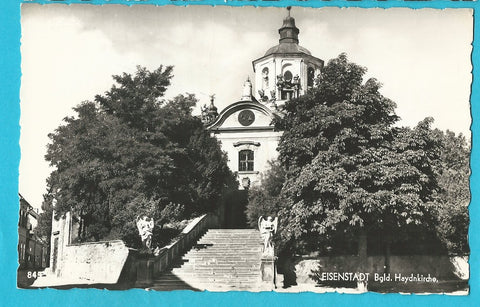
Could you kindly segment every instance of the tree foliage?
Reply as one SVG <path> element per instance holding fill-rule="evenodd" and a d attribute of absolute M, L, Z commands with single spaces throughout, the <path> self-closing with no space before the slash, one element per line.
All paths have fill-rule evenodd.
<path fill-rule="evenodd" d="M 440 238 L 445 245 L 448 251 L 453 254 L 465 254 L 469 252 L 468 239 L 468 230 L 469 222 L 468 207 L 470 200 L 469 180 L 470 172 L 469 164 L 470 154 L 470 148 L 465 137 L 461 134 L 457 136 L 452 132 L 447 130 L 446 132 L 436 131 L 438 138 L 442 143 L 442 150 L 440 158 L 441 163 L 438 167 L 439 178 L 438 180 L 441 190 L 436 196 L 434 211 L 436 219 L 436 229 Z"/>
<path fill-rule="evenodd" d="M 53 209 L 51 197 L 51 194 L 44 194 L 44 200 L 41 206 L 42 212 L 40 213 L 36 230 L 38 236 L 47 242 L 48 246 L 50 244 L 52 227 L 52 221 Z"/>
<path fill-rule="evenodd" d="M 81 217 L 80 236 L 82 240 L 99 240 L 105 238 L 121 238 L 133 245 L 138 239 L 134 218 L 140 214 L 147 214 L 161 224 L 165 223 L 164 215 L 179 214 L 178 219 L 213 210 L 224 190 L 235 187 L 236 182 L 226 163 L 226 156 L 221 150 L 218 142 L 206 132 L 200 120 L 190 112 L 197 101 L 193 95 L 180 95 L 170 100 L 162 99 L 172 77 L 172 67 L 160 67 L 152 72 L 139 66 L 135 74 L 124 74 L 113 77 L 116 83 L 105 95 L 97 95 L 94 101 L 86 101 L 74 108 L 77 116 L 64 118 L 65 123 L 51 133 L 46 158 L 55 169 L 49 177 L 49 199 L 57 199 L 56 210 L 59 214 L 70 211 Z M 169 210 L 175 208 L 183 210 Z"/>
<path fill-rule="evenodd" d="M 282 206 L 282 200 L 280 195 L 283 185 L 285 177 L 285 171 L 278 161 L 269 161 L 270 167 L 262 176 L 261 185 L 252 187 L 248 192 L 248 202 L 246 210 L 247 222 L 251 227 L 256 228 L 260 216 L 277 216 Z"/>
<path fill-rule="evenodd" d="M 286 177 L 281 194 L 285 205 L 279 213 L 283 229 L 282 236 L 286 241 L 297 241 L 303 238 L 319 238 L 335 231 L 347 231 L 358 233 L 372 229 L 378 229 L 391 233 L 401 230 L 404 225 L 424 223 L 429 215 L 429 205 L 435 192 L 439 189 L 435 174 L 435 165 L 440 154 L 440 147 L 430 127 L 432 119 L 426 119 L 413 129 L 393 127 L 399 117 L 394 113 L 395 103 L 378 92 L 381 86 L 375 79 L 363 80 L 366 69 L 349 61 L 344 53 L 325 65 L 319 86 L 300 98 L 285 102 L 285 117 L 276 122 L 276 128 L 284 130 L 279 146 L 279 160 L 286 170 Z"/>

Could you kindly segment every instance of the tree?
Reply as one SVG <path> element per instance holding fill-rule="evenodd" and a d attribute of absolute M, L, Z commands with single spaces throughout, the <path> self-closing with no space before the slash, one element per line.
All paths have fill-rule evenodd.
<path fill-rule="evenodd" d="M 97 95 L 93 102 L 87 101 L 74 108 L 77 116 L 64 118 L 65 124 L 59 127 L 51 135 L 46 158 L 55 169 L 49 177 L 49 199 L 57 199 L 56 212 L 60 214 L 70 211 L 80 217 L 79 240 L 123 239 L 131 246 L 139 243 L 134 217 L 146 213 L 161 224 L 165 223 L 163 215 L 176 213 L 178 219 L 214 210 L 217 203 L 225 189 L 234 188 L 236 182 L 226 163 L 226 155 L 221 151 L 219 143 L 206 132 L 200 120 L 190 112 L 197 101 L 193 94 L 180 95 L 168 101 L 161 99 L 170 82 L 172 67 L 160 67 L 152 72 L 140 67 L 134 75 L 124 73 L 120 76 L 112 76 L 117 83 L 103 95 Z M 172 204 L 180 206 L 182 210 L 165 209 Z"/>
<path fill-rule="evenodd" d="M 469 224 L 468 207 L 470 200 L 469 180 L 470 172 L 469 164 L 470 154 L 470 149 L 464 136 L 461 134 L 457 136 L 453 132 L 449 131 L 444 132 L 437 130 L 437 136 L 442 144 L 442 151 L 440 157 L 441 162 L 437 170 L 439 177 L 438 181 L 441 188 L 440 192 L 436 196 L 434 211 L 436 218 L 436 228 L 440 238 L 445 245 L 446 249 L 452 254 L 465 254 L 469 252 L 468 239 L 468 228 Z"/>
<path fill-rule="evenodd" d="M 285 203 L 279 214 L 283 227 L 282 236 L 285 241 L 296 242 L 321 238 L 337 231 L 349 232 L 358 235 L 358 254 L 366 258 L 367 233 L 372 229 L 382 229 L 386 234 L 387 245 L 393 237 L 388 234 L 401 229 L 403 225 L 424 223 L 429 210 L 428 203 L 433 200 L 433 193 L 438 190 L 434 169 L 439 153 L 439 146 L 430 130 L 431 119 L 427 119 L 413 129 L 392 127 L 398 119 L 394 111 L 396 104 L 379 93 L 380 84 L 373 78 L 363 82 L 366 69 L 349 61 L 344 53 L 329 62 L 323 70 L 322 80 L 317 88 L 311 90 L 305 95 L 285 103 L 285 116 L 275 122 L 277 129 L 284 130 L 278 149 L 280 162 L 286 168 L 286 179 L 281 193 Z"/>
<path fill-rule="evenodd" d="M 246 210 L 247 222 L 252 227 L 257 228 L 258 220 L 260 216 L 277 216 L 282 206 L 282 201 L 280 195 L 283 185 L 285 177 L 285 171 L 278 161 L 269 161 L 270 169 L 263 174 L 260 186 L 253 186 L 248 192 L 248 202 Z"/>
<path fill-rule="evenodd" d="M 53 202 L 47 197 L 51 197 L 51 194 L 46 194 L 43 201 L 41 206 L 42 212 L 40 213 L 36 230 L 37 231 L 37 235 L 41 238 L 46 242 L 48 246 L 50 245 L 52 226 L 52 222 L 53 208 L 51 204 Z"/>

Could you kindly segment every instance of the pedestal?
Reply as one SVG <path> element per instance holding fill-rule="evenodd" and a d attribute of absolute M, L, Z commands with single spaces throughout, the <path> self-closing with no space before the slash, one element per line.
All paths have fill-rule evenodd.
<path fill-rule="evenodd" d="M 150 259 L 142 259 L 137 262 L 137 270 L 136 283 L 139 285 L 148 285 L 152 283 L 153 279 L 153 277 L 154 261 Z"/>
<path fill-rule="evenodd" d="M 275 263 L 276 257 L 274 256 L 262 256 L 261 261 L 261 272 L 262 282 L 263 286 L 267 287 L 276 288 L 276 270 Z"/>

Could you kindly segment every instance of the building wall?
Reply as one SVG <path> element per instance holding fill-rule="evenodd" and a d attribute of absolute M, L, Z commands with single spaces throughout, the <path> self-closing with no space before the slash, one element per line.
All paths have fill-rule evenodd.
<path fill-rule="evenodd" d="M 240 184 L 242 190 L 242 180 L 249 177 L 251 186 L 259 185 L 260 183 L 262 174 L 269 169 L 269 162 L 277 158 L 278 154 L 277 148 L 281 133 L 272 130 L 270 131 L 256 131 L 228 132 L 222 132 L 215 135 L 220 142 L 221 142 L 222 148 L 227 154 L 228 158 L 228 166 L 232 171 L 237 173 Z M 246 149 L 254 151 L 254 171 L 239 171 L 239 152 Z"/>
<path fill-rule="evenodd" d="M 20 205 L 19 216 L 18 231 L 19 239 L 17 247 L 18 253 L 19 269 L 42 269 L 46 267 L 48 263 L 47 259 L 48 255 L 48 244 L 36 235 L 36 229 L 39 215 L 31 205 L 20 195 Z"/>
<path fill-rule="evenodd" d="M 72 212 L 68 212 L 58 219 L 52 218 L 52 230 L 50 260 L 50 271 L 58 277 L 74 283 L 78 282 L 85 283 L 116 283 L 128 257 L 129 251 L 122 240 L 117 240 L 98 242 L 91 242 L 75 244 L 71 244 L 72 238 L 72 234 L 75 230 L 75 223 L 71 213 Z"/>
<path fill-rule="evenodd" d="M 67 212 L 66 214 L 57 220 L 54 213 L 52 216 L 52 231 L 50 249 L 50 270 L 59 276 L 62 271 L 64 267 L 63 255 L 65 247 L 70 243 L 70 233 L 71 213 Z"/>
<path fill-rule="evenodd" d="M 300 78 L 300 87 L 299 94 L 303 96 L 308 88 L 307 82 L 308 76 L 307 71 L 309 67 L 314 68 L 314 76 L 318 76 L 321 72 L 323 62 L 311 56 L 305 55 L 299 55 L 277 56 L 273 55 L 255 63 L 255 96 L 259 101 L 261 98 L 257 90 L 264 90 L 265 95 L 271 98 L 271 91 L 275 91 L 278 105 L 282 105 L 285 101 L 281 101 L 281 94 L 276 85 L 278 75 L 283 75 L 288 69 L 294 76 L 298 75 Z M 264 79 L 268 76 L 268 82 Z M 268 74 L 266 74 L 266 70 L 268 70 Z"/>
<path fill-rule="evenodd" d="M 207 127 L 211 134 L 219 140 L 223 151 L 227 153 L 228 161 L 228 165 L 232 172 L 236 173 L 240 186 L 240 190 L 248 186 L 254 186 L 260 184 L 263 173 L 268 170 L 270 166 L 269 162 L 277 158 L 278 156 L 277 148 L 282 132 L 275 131 L 272 122 L 275 116 L 274 112 L 266 105 L 256 101 L 253 97 L 251 91 L 251 83 L 247 81 L 244 87 L 244 95 L 241 100 L 231 104 L 224 109 L 216 119 L 216 120 Z M 244 170 L 240 168 L 239 155 L 241 151 L 248 151 L 253 153 L 253 169 Z"/>

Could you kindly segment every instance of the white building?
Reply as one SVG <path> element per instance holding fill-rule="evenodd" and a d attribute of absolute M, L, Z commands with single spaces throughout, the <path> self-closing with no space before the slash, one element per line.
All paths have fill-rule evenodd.
<path fill-rule="evenodd" d="M 232 103 L 218 114 L 212 98 L 210 107 L 202 109 L 202 117 L 208 130 L 221 142 L 222 148 L 228 155 L 230 169 L 237 174 L 241 189 L 260 183 L 262 173 L 267 170 L 269 166 L 268 162 L 278 157 L 277 146 L 282 133 L 274 129 L 272 121 L 276 116 L 282 116 L 282 107 L 286 101 L 304 94 L 319 81 L 324 62 L 320 59 L 315 57 L 305 48 L 299 45 L 298 35 L 299 31 L 289 9 L 288 14 L 279 30 L 280 37 L 278 45 L 268 49 L 265 55 L 253 61 L 254 79 L 252 84 L 248 78 L 245 82 L 240 100 Z M 256 92 L 252 89 L 254 84 Z"/>

